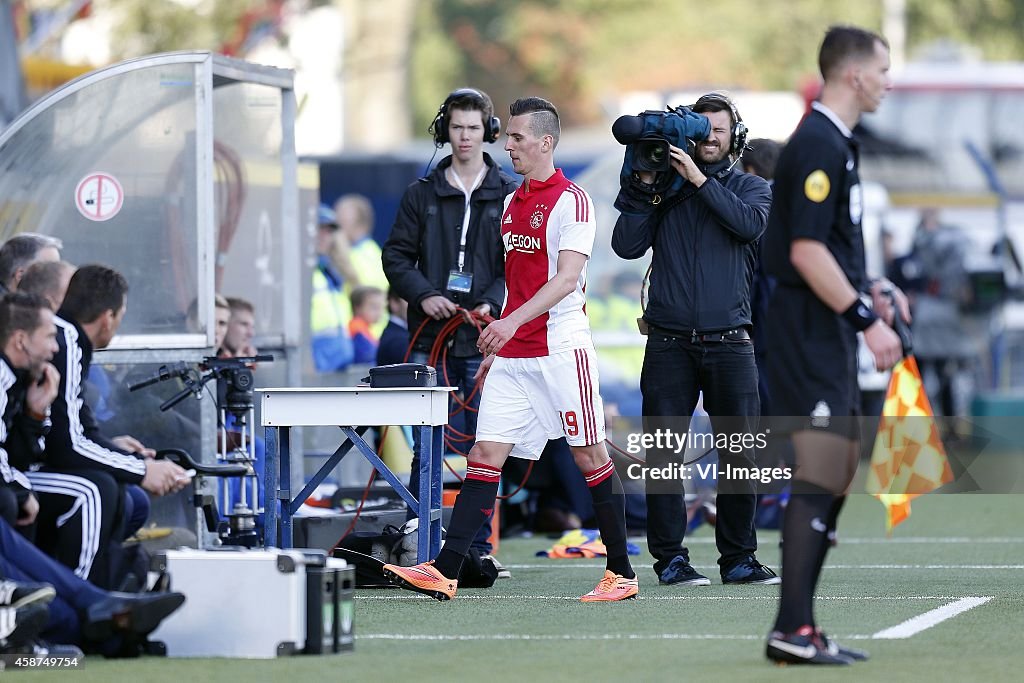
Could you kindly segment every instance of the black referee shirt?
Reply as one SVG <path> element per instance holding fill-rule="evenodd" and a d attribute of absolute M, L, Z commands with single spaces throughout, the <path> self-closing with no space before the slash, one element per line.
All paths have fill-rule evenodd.
<path fill-rule="evenodd" d="M 825 244 L 855 289 L 862 292 L 868 287 L 861 223 L 863 211 L 863 195 L 858 173 L 858 153 L 856 141 L 842 130 L 823 112 L 821 104 L 815 103 L 814 108 L 797 129 L 781 154 L 776 168 L 773 201 L 766 232 L 763 256 L 765 269 L 783 285 L 806 287 L 806 283 L 790 261 L 790 246 L 795 239 L 812 239 Z"/>

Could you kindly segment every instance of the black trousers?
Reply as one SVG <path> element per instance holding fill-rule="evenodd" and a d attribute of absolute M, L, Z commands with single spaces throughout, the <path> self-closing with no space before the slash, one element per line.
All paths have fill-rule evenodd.
<path fill-rule="evenodd" d="M 73 472 L 55 472 L 44 469 L 27 474 L 40 504 L 36 527 L 36 543 L 41 550 L 69 568 L 80 578 L 88 580 L 95 585 L 108 590 L 117 590 L 120 570 L 112 553 L 124 538 L 124 493 L 120 484 L 109 474 L 96 470 L 77 470 Z"/>
<path fill-rule="evenodd" d="M 759 413 L 758 382 L 753 346 L 751 340 L 703 342 L 661 334 L 652 330 L 647 342 L 641 380 L 645 432 L 664 427 L 676 433 L 684 431 L 696 406 L 700 391 L 704 392 L 703 407 L 709 415 L 716 438 L 738 439 L 747 434 L 756 434 Z M 682 545 L 687 523 L 684 501 L 684 478 L 646 480 L 646 498 L 648 511 L 647 532 L 649 548 L 655 559 L 654 570 L 660 574 L 676 556 L 689 557 L 687 548 Z M 724 570 L 757 550 L 754 520 L 756 505 L 755 482 L 751 480 L 725 479 L 720 474 L 717 502 L 716 542 L 720 556 L 719 563 Z M 728 465 L 735 467 L 754 467 L 753 450 L 719 448 L 719 473 Z M 657 467 L 683 463 L 684 452 L 675 453 L 670 449 L 647 449 L 648 466 Z"/>
<path fill-rule="evenodd" d="M 15 491 L 12 487 L 0 481 L 0 518 L 7 522 L 10 526 L 14 527 L 20 514 L 20 508 Z"/>

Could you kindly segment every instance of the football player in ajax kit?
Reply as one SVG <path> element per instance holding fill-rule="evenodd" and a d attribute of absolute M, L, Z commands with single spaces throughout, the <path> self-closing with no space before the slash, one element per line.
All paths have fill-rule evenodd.
<path fill-rule="evenodd" d="M 554 167 L 553 152 L 560 136 L 557 109 L 544 99 L 529 96 L 511 104 L 506 147 L 516 172 L 525 178 L 520 188 L 506 198 L 502 220 L 507 296 L 501 318 L 487 326 L 477 342 L 485 358 L 479 372 L 486 377 L 479 411 L 476 443 L 468 457 L 466 477 L 455 505 L 444 546 L 435 560 L 410 567 L 385 565 L 384 573 L 399 586 L 443 600 L 455 597 L 458 573 L 476 531 L 493 512 L 502 466 L 509 456 L 537 460 L 548 440 L 565 436 L 590 489 L 602 538 L 608 550 L 606 572 L 596 587 L 580 599 L 585 602 L 617 601 L 637 597 L 638 583 L 627 556 L 624 500 L 620 481 L 604 445 L 605 430 L 595 351 L 585 310 L 586 265 L 597 233 L 591 196 Z"/>

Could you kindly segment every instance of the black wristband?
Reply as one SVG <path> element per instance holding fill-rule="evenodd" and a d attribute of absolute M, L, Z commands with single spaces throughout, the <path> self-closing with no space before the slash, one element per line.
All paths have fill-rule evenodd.
<path fill-rule="evenodd" d="M 858 297 L 845 312 L 841 314 L 843 318 L 853 326 L 858 331 L 863 331 L 872 325 L 878 318 Z"/>

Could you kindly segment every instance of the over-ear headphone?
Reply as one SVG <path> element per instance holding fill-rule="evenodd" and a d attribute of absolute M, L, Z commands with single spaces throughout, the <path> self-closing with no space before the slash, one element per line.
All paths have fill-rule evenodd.
<path fill-rule="evenodd" d="M 733 155 L 740 154 L 745 149 L 748 135 L 748 130 L 732 100 L 721 92 L 714 91 L 701 96 L 690 109 L 696 110 L 707 104 L 717 104 L 730 112 L 734 124 L 731 132 L 729 153 Z"/>
<path fill-rule="evenodd" d="M 463 98 L 470 98 L 476 101 L 479 110 L 483 112 L 489 109 L 493 112 L 493 106 L 490 102 L 489 98 L 480 91 L 472 88 L 460 88 L 452 92 L 447 96 L 434 119 L 428 128 L 428 132 L 432 134 L 436 146 L 440 147 L 449 142 L 449 107 L 453 101 Z M 500 119 L 493 115 L 484 124 L 484 142 L 493 143 L 498 139 L 500 128 Z"/>

